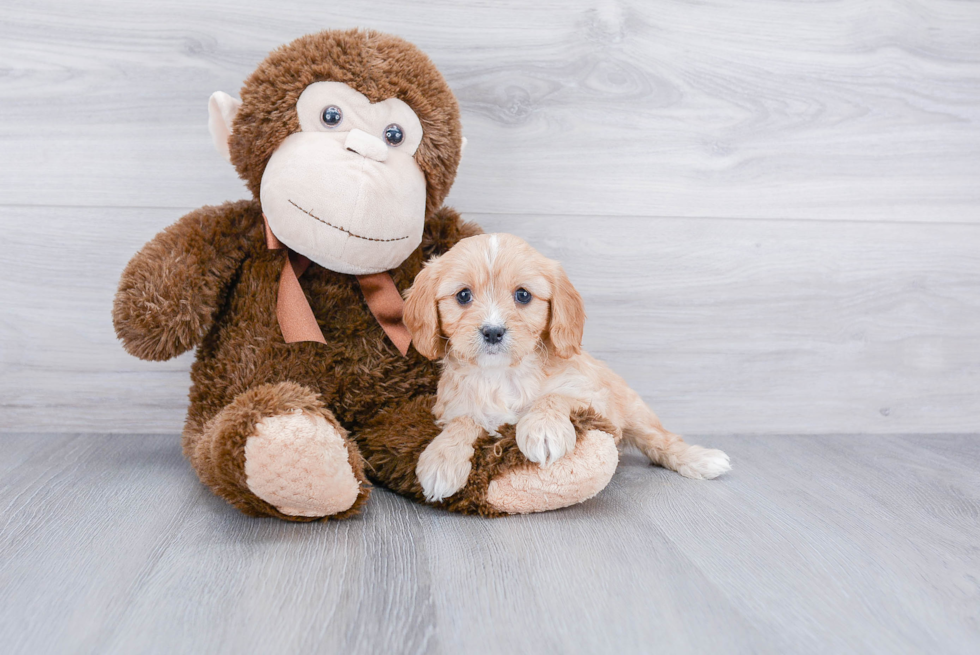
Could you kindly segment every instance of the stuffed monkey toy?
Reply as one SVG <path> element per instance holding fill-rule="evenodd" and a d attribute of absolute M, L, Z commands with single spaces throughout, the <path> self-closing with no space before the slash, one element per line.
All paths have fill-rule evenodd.
<path fill-rule="evenodd" d="M 114 329 L 128 352 L 144 360 L 166 360 L 196 347 L 189 409 L 182 435 L 183 451 L 203 483 L 245 514 L 300 521 L 350 517 L 360 511 L 370 495 L 369 480 L 421 503 L 425 501 L 414 471 L 420 454 L 440 431 L 431 413 L 440 368 L 409 347 L 410 337 L 401 320 L 402 296 L 428 257 L 445 252 L 460 239 L 481 231 L 442 204 L 454 179 L 463 144 L 458 104 L 440 73 L 423 53 L 402 39 L 370 31 L 327 31 L 302 37 L 272 53 L 244 83 L 240 101 L 220 92 L 209 99 L 209 128 L 218 151 L 234 165 L 253 198 L 195 210 L 160 233 L 133 257 L 123 272 L 113 308 Z M 488 516 L 546 510 L 574 504 L 593 496 L 608 483 L 619 459 L 607 425 L 598 415 L 582 414 L 573 417 L 579 436 L 576 450 L 548 469 L 528 462 L 516 447 L 512 426 L 476 442 L 468 485 L 439 505 L 449 510 Z"/>

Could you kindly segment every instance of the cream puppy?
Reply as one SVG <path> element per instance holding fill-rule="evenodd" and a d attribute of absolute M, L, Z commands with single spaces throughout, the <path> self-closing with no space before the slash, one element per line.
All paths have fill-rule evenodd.
<path fill-rule="evenodd" d="M 680 437 L 664 429 L 656 415 L 619 375 L 581 349 L 585 317 L 583 301 L 558 263 L 541 255 L 522 239 L 509 234 L 485 234 L 464 239 L 443 256 L 430 260 L 407 293 L 404 318 L 418 352 L 431 359 L 444 358 L 434 413 L 443 430 L 420 456 L 416 472 L 427 499 L 434 502 L 447 498 L 464 486 L 470 473 L 473 445 L 483 429 L 493 434 L 500 425 L 515 424 L 518 447 L 530 461 L 547 467 L 575 448 L 576 434 L 569 417 L 574 408 L 591 407 L 617 427 L 616 440 L 639 448 L 652 462 L 694 479 L 714 478 L 731 469 L 726 453 L 685 443 Z"/>

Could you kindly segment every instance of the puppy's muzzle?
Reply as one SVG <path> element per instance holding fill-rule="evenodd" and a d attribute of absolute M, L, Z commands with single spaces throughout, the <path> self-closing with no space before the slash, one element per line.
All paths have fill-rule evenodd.
<path fill-rule="evenodd" d="M 481 332 L 484 342 L 489 345 L 497 345 L 502 341 L 506 332 L 506 328 L 499 326 L 492 326 L 486 325 L 481 327 Z"/>

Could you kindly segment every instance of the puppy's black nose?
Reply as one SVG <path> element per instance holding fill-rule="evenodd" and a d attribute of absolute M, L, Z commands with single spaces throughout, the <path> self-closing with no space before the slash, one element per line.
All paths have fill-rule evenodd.
<path fill-rule="evenodd" d="M 484 326 L 481 330 L 485 342 L 492 345 L 501 342 L 506 331 L 505 327 L 495 326 Z"/>

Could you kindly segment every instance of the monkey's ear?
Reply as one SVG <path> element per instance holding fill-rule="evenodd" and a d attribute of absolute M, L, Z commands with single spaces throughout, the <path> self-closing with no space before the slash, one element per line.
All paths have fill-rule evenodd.
<path fill-rule="evenodd" d="M 406 293 L 406 298 L 403 314 L 404 323 L 412 335 L 412 342 L 419 353 L 428 359 L 432 360 L 444 356 L 446 351 L 440 328 L 437 299 L 437 290 L 439 279 L 437 263 L 439 258 L 433 258 L 420 272 L 416 277 L 411 288 Z"/>
<path fill-rule="evenodd" d="M 242 102 L 221 91 L 217 91 L 210 96 L 208 107 L 209 116 L 208 127 L 216 149 L 227 161 L 231 162 L 228 140 L 231 134 L 233 121 L 240 107 Z"/>
<path fill-rule="evenodd" d="M 466 137 L 465 136 L 461 138 L 460 157 L 460 163 L 462 160 L 463 154 L 465 151 L 468 141 Z"/>

